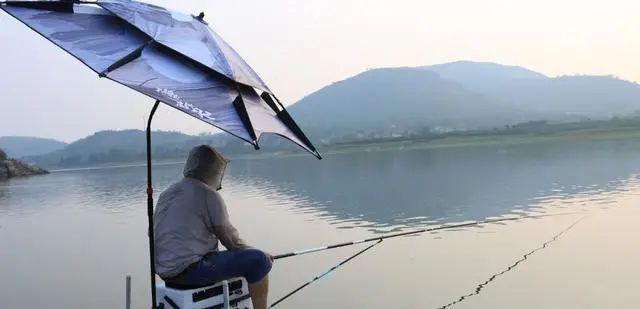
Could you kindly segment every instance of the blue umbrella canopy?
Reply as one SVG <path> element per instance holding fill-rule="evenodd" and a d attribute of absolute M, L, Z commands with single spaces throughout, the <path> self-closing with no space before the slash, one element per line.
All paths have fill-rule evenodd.
<path fill-rule="evenodd" d="M 202 14 L 196 16 L 173 11 L 158 6 L 130 0 L 51 1 L 8 1 L 0 3 L 0 8 L 75 57 L 102 77 L 112 80 L 164 103 L 244 140 L 259 148 L 260 137 L 266 133 L 277 134 L 292 141 L 319 158 L 319 153 L 264 82 L 236 51 L 207 25 Z"/>

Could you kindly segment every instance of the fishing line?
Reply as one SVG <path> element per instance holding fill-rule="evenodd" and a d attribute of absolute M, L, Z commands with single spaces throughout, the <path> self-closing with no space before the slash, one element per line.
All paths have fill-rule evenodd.
<path fill-rule="evenodd" d="M 392 234 L 388 235 L 330 245 L 282 254 L 274 256 L 274 260 L 284 258 L 301 255 L 364 243 L 375 241 L 376 242 L 328 269 L 313 278 L 274 302 L 269 308 L 272 308 L 279 304 L 301 290 L 330 273 L 379 244 L 385 239 L 404 236 L 420 234 L 427 232 L 486 224 L 532 218 L 540 218 L 578 214 L 575 212 L 567 213 L 522 216 L 510 218 L 495 219 L 471 222 L 459 224 L 447 225 L 431 228 Z M 582 217 L 567 228 L 559 233 L 551 240 L 546 242 L 540 247 L 524 255 L 523 258 L 512 265 L 504 271 L 493 276 L 490 279 L 479 285 L 475 292 L 468 295 L 463 296 L 459 299 L 438 309 L 444 309 L 462 301 L 466 298 L 480 293 L 483 287 L 487 285 L 497 277 L 507 272 L 515 267 L 537 251 L 543 249 L 550 243 L 556 240 L 563 234 L 569 230 L 585 217 Z"/>
<path fill-rule="evenodd" d="M 479 294 L 483 289 L 498 277 L 510 271 L 526 260 L 528 259 L 528 257 L 545 248 L 551 243 L 558 240 L 561 236 L 570 230 L 582 220 L 586 217 L 583 216 L 568 227 L 557 234 L 551 239 L 545 242 L 542 246 L 538 247 L 523 255 L 521 259 L 518 260 L 504 270 L 491 276 L 490 278 L 483 282 L 478 285 L 475 289 L 473 293 L 467 294 L 460 297 L 454 301 L 447 304 L 437 308 L 440 309 L 445 309 L 462 302 L 469 298 Z"/>
<path fill-rule="evenodd" d="M 291 296 L 318 280 L 342 266 L 344 265 L 358 256 L 364 253 L 379 244 L 384 240 L 382 238 L 376 242 L 353 255 L 337 264 L 331 267 L 300 286 L 284 296 L 279 299 L 272 304 L 269 308 L 273 308 L 274 307 Z"/>
<path fill-rule="evenodd" d="M 333 249 L 385 239 L 411 235 L 420 234 L 427 232 L 473 226 L 507 221 L 513 221 L 531 218 L 540 218 L 578 214 L 575 212 L 570 213 L 564 213 L 541 215 L 535 215 L 523 216 L 508 218 L 486 220 L 480 221 L 476 221 L 458 224 L 449 225 L 445 225 L 437 227 L 417 230 L 397 233 L 383 236 L 374 237 L 366 239 L 345 242 L 332 245 L 313 248 L 276 255 L 274 256 L 274 260 L 296 256 Z"/>

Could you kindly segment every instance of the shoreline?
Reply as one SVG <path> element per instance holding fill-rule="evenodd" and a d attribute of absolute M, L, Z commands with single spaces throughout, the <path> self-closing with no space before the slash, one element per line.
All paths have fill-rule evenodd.
<path fill-rule="evenodd" d="M 318 146 L 320 153 L 324 156 L 361 152 L 371 152 L 404 150 L 437 149 L 474 147 L 512 146 L 568 142 L 595 141 L 614 141 L 635 140 L 640 141 L 640 127 L 631 126 L 625 127 L 607 128 L 603 129 L 593 128 L 588 129 L 546 132 L 536 132 L 507 134 L 499 132 L 495 133 L 460 135 L 456 134 L 421 138 L 387 139 L 347 142 Z M 146 161 L 129 161 L 127 162 L 116 162 L 70 166 L 54 166 L 48 167 L 51 172 L 58 172 L 110 168 L 117 168 L 145 166 Z M 234 160 L 248 160 L 307 156 L 306 152 L 300 150 L 292 151 L 266 151 L 260 152 L 253 152 L 238 154 L 231 153 L 227 156 Z M 153 165 L 168 165 L 182 163 L 185 159 L 186 157 L 161 158 L 153 161 Z"/>
<path fill-rule="evenodd" d="M 9 159 L 0 161 L 0 181 L 5 181 L 13 178 L 49 174 L 49 171 L 39 167 L 33 166 L 16 159 Z"/>

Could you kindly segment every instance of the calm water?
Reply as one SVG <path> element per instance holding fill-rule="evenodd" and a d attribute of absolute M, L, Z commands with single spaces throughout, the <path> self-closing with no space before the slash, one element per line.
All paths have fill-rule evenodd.
<path fill-rule="evenodd" d="M 534 308 L 538 306 L 564 308 L 572 304 L 580 308 L 611 303 L 612 295 L 622 304 L 633 301 L 617 285 L 585 284 L 585 288 L 572 293 L 565 282 L 542 278 L 539 266 L 556 275 L 563 271 L 559 261 L 535 262 L 543 257 L 581 261 L 593 267 L 595 261 L 573 256 L 577 251 L 558 249 L 585 239 L 595 221 L 580 224 L 554 241 L 550 241 L 584 214 L 600 213 L 603 217 L 625 203 L 633 205 L 640 191 L 636 175 L 640 170 L 640 142 L 601 141 L 556 144 L 423 150 L 404 150 L 327 155 L 321 162 L 308 157 L 232 161 L 223 189 L 233 219 L 243 235 L 254 245 L 275 254 L 392 231 L 524 213 L 555 213 L 578 212 L 582 214 L 513 222 L 386 241 L 368 253 L 283 303 L 280 308 L 437 308 L 454 302 L 454 307 L 483 308 L 507 307 Z M 134 308 L 148 308 L 145 170 L 143 165 L 55 172 L 50 175 L 0 182 L 0 308 L 123 308 L 124 280 L 126 273 L 133 276 Z M 272 296 L 274 300 L 358 249 L 343 248 L 335 251 L 284 260 L 274 265 Z M 164 164 L 154 168 L 155 187 L 158 193 L 180 177 L 181 164 Z M 612 278 L 616 270 L 592 270 L 594 276 L 601 273 L 625 287 L 640 288 L 638 281 L 624 282 L 625 278 Z M 586 256 L 597 253 L 604 263 L 613 263 L 615 254 L 603 255 L 596 246 L 580 246 Z M 598 287 L 599 294 L 578 306 L 586 297 L 580 294 L 594 286 Z M 629 259 L 640 257 L 637 251 L 625 251 Z M 625 240 L 640 244 L 636 233 Z M 554 297 L 547 293 L 567 290 Z M 522 301 L 526 296 L 539 302 Z"/>

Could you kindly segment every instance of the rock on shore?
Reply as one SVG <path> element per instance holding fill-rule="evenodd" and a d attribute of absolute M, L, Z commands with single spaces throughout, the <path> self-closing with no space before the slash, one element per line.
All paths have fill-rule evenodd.
<path fill-rule="evenodd" d="M 49 172 L 41 168 L 35 167 L 27 164 L 18 160 L 12 159 L 7 159 L 9 160 L 0 161 L 0 181 L 15 177 L 29 176 L 34 175 L 48 174 Z"/>

